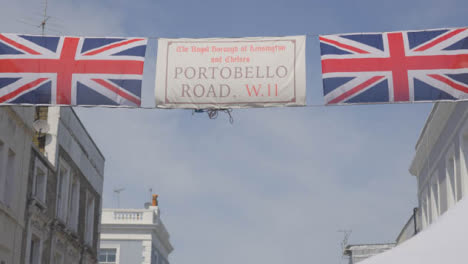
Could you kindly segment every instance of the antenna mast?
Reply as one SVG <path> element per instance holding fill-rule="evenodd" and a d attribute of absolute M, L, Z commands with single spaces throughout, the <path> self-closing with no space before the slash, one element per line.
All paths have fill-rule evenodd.
<path fill-rule="evenodd" d="M 46 24 L 48 20 L 51 17 L 47 16 L 48 0 L 44 0 L 45 3 L 44 7 L 44 11 L 43 20 L 41 22 L 40 26 L 42 30 L 42 35 L 44 35 L 45 31 Z"/>
<path fill-rule="evenodd" d="M 118 189 L 114 189 L 114 193 L 116 193 L 117 197 L 117 208 L 120 208 L 120 193 L 126 189 L 124 188 L 120 188 Z"/>
<path fill-rule="evenodd" d="M 350 230 L 338 230 L 338 232 L 343 233 L 343 239 L 341 243 L 341 249 L 340 256 L 341 259 L 345 258 L 343 254 L 344 251 L 348 244 L 348 241 L 350 236 L 352 232 L 352 230 L 348 229 Z M 341 261 L 340 262 L 341 264 Z"/>

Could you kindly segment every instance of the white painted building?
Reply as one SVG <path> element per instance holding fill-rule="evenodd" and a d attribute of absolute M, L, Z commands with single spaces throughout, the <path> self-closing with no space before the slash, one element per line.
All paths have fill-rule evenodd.
<path fill-rule="evenodd" d="M 50 107 L 2 106 L 0 110 L 0 264 L 96 264 L 97 259 L 101 202 L 104 167 L 104 158 L 74 111 L 68 107 Z M 32 126 L 39 120 L 45 130 L 38 134 Z"/>
<path fill-rule="evenodd" d="M 343 255 L 348 257 L 349 262 L 347 263 L 351 264 L 355 264 L 376 255 L 389 250 L 395 247 L 395 243 L 388 243 L 386 244 L 367 244 L 351 245 L 347 245 L 344 250 Z"/>
<path fill-rule="evenodd" d="M 25 229 L 25 219 L 26 197 L 30 157 L 32 143 L 34 132 L 32 126 L 35 111 L 33 107 L 18 107 L 2 106 L 0 109 L 0 264 L 13 264 L 20 263 L 23 240 L 23 233 Z"/>
<path fill-rule="evenodd" d="M 423 230 L 436 221 L 443 214 L 452 208 L 460 199 L 468 194 L 468 102 L 453 103 L 445 102 L 435 104 L 422 131 L 416 146 L 416 153 L 412 162 L 410 169 L 411 174 L 417 177 L 418 188 L 417 193 L 419 205 L 418 222 L 419 229 Z"/>
<path fill-rule="evenodd" d="M 431 241 L 420 238 L 419 233 L 436 223 L 462 199 L 468 200 L 468 102 L 439 102 L 434 105 L 416 144 L 414 157 L 410 167 L 410 173 L 417 177 L 417 186 L 418 208 L 415 208 L 412 215 L 396 239 L 396 247 L 387 253 L 374 255 L 398 256 L 400 261 L 386 262 L 383 258 L 379 257 L 381 261 L 373 262 L 374 258 L 370 258 L 368 263 L 415 263 L 405 261 L 403 254 L 395 254 L 390 252 L 399 252 L 407 250 L 406 246 L 402 248 L 410 239 L 411 248 L 424 248 L 426 244 L 435 244 L 435 238 Z M 345 255 L 351 256 L 356 246 L 349 246 L 345 252 Z M 445 243 L 459 243 L 450 240 L 447 236 Z M 447 235 L 449 231 L 448 227 L 437 226 L 442 229 L 447 228 Z M 426 234 L 422 237 L 432 237 L 432 234 Z M 460 231 L 468 230 L 464 225 Z M 441 229 L 438 233 L 443 234 Z"/>
<path fill-rule="evenodd" d="M 32 153 L 31 166 L 25 166 L 26 169 L 30 168 L 30 173 L 27 196 L 25 228 L 25 241 L 23 246 L 21 263 L 30 264 L 97 264 L 97 258 L 99 235 L 99 225 L 104 172 L 104 157 L 71 107 L 37 107 L 39 118 L 47 122 L 49 129 L 47 134 L 37 146 L 27 150 Z"/>
<path fill-rule="evenodd" d="M 153 202 L 151 206 L 147 205 L 145 209 L 103 209 L 101 221 L 100 250 L 99 258 L 100 264 L 169 264 L 168 258 L 173 249 L 169 239 L 169 234 L 160 217 L 160 211 L 157 202 L 157 197 L 153 197 Z"/>
<path fill-rule="evenodd" d="M 410 173 L 417 177 L 417 194 L 419 207 L 415 213 L 416 221 L 413 225 L 414 217 L 409 221 L 402 231 L 397 241 L 398 245 L 394 248 L 374 257 L 364 260 L 363 264 L 418 263 L 434 264 L 443 263 L 464 263 L 466 246 L 468 241 L 468 230 L 466 226 L 468 215 L 468 102 L 441 102 L 435 104 L 429 116 L 416 144 L 416 153 L 410 167 Z M 416 228 L 417 234 L 413 232 Z"/>

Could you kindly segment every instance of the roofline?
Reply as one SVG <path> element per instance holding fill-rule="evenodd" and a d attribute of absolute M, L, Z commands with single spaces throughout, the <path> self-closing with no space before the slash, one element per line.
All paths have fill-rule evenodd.
<path fill-rule="evenodd" d="M 350 244 L 346 246 L 346 249 L 350 248 L 348 247 L 357 246 L 377 246 L 392 245 L 396 245 L 396 243 L 394 242 L 391 242 L 387 243 L 376 243 L 370 244 L 372 243 L 368 244 Z"/>
<path fill-rule="evenodd" d="M 433 116 L 439 105 L 439 104 L 437 101 L 433 106 L 429 115 L 427 118 L 423 128 L 422 129 L 420 133 L 417 141 L 415 147 L 415 149 L 418 149 L 419 145 L 421 142 L 427 129 L 428 129 L 428 126 L 433 117 Z"/>
<path fill-rule="evenodd" d="M 407 221 L 402 229 L 398 235 L 396 241 L 398 242 L 401 237 L 404 233 L 407 227 L 412 224 L 412 221 L 414 224 L 414 218 L 415 214 L 413 213 Z M 417 207 L 417 212 L 419 212 L 419 208 L 417 206 L 416 209 Z"/>
<path fill-rule="evenodd" d="M 105 234 L 106 234 L 105 230 L 106 231 L 118 229 L 129 230 L 145 230 L 153 232 L 157 235 L 161 243 L 165 246 L 169 253 L 170 253 L 175 249 L 170 241 L 170 236 L 166 237 L 162 237 L 159 231 L 158 232 L 158 227 L 161 227 L 160 225 L 156 224 L 138 224 L 138 226 L 118 223 L 119 224 L 102 224 L 101 222 L 101 230 L 100 235 Z M 165 227 L 162 227 L 165 230 L 168 235 L 170 234 L 165 229 Z"/>
<path fill-rule="evenodd" d="M 76 117 L 79 123 L 82 127 L 84 131 L 93 144 L 96 148 L 99 154 L 100 154 L 104 161 L 106 160 L 105 157 L 98 146 L 95 142 L 93 138 L 91 137 L 90 133 L 89 133 L 84 125 L 78 115 L 75 111 L 73 107 L 69 106 L 68 106 L 72 111 L 73 113 Z"/>

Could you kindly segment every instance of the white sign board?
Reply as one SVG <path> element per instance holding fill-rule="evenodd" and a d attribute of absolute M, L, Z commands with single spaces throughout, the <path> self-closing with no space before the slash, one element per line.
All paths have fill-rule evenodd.
<path fill-rule="evenodd" d="M 190 108 L 194 109 L 260 107 L 283 106 L 305 106 L 306 85 L 305 68 L 305 36 L 292 36 L 288 37 L 209 39 L 159 39 L 155 88 L 156 106 L 160 108 Z"/>

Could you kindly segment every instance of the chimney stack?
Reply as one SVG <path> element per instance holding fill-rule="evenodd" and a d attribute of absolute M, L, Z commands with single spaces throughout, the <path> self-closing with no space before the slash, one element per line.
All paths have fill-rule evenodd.
<path fill-rule="evenodd" d="M 158 195 L 157 194 L 153 194 L 152 197 L 152 206 L 158 206 L 158 199 L 157 201 Z"/>

